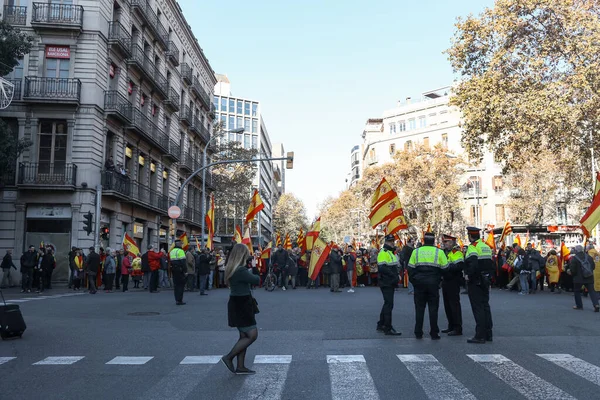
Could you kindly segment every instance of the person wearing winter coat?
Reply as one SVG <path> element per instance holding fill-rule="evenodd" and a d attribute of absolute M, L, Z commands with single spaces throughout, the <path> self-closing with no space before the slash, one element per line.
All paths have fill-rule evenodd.
<path fill-rule="evenodd" d="M 45 252 L 42 256 L 40 264 L 38 293 L 43 293 L 45 288 L 50 288 L 50 281 L 52 273 L 56 265 L 55 258 L 52 249 L 48 247 Z"/>
<path fill-rule="evenodd" d="M 526 252 L 528 256 L 528 261 L 530 269 L 530 288 L 529 293 L 534 294 L 536 293 L 539 277 L 545 265 L 545 260 L 537 250 L 532 247 L 531 243 L 528 243 L 526 247 Z M 542 282 L 540 290 L 544 291 L 543 290 L 543 280 Z"/>
<path fill-rule="evenodd" d="M 104 262 L 105 288 L 105 293 L 112 293 L 112 290 L 116 272 L 116 252 L 110 248 L 106 248 L 106 253 L 107 255 Z"/>
<path fill-rule="evenodd" d="M 557 252 L 553 249 L 549 251 L 549 252 L 546 258 L 546 270 L 548 282 L 550 287 L 550 291 L 554 293 L 561 293 L 561 290 L 559 286 L 559 281 L 561 272 L 559 266 Z"/>
<path fill-rule="evenodd" d="M 129 277 L 132 272 L 132 257 L 130 253 L 128 253 L 123 257 L 121 267 L 121 281 L 122 287 L 123 292 L 128 292 L 128 289 Z"/>
<path fill-rule="evenodd" d="M 353 282 L 354 272 L 356 265 L 357 256 L 352 245 L 349 245 L 346 249 L 346 253 L 344 256 L 346 263 L 346 270 L 349 287 L 348 293 L 354 293 L 354 288 Z"/>
<path fill-rule="evenodd" d="M 296 279 L 298 272 L 298 258 L 293 250 L 288 250 L 288 259 L 286 265 L 287 274 L 283 284 L 284 287 L 287 287 L 287 283 L 291 280 L 292 284 L 292 289 L 296 289 Z"/>
<path fill-rule="evenodd" d="M 343 270 L 342 265 L 342 253 L 339 247 L 336 244 L 331 251 L 329 256 L 330 264 L 329 262 L 330 272 L 330 279 L 331 285 L 330 292 L 342 292 L 339 288 L 340 284 L 340 274 Z"/>
<path fill-rule="evenodd" d="M 588 254 L 584 250 L 582 246 L 576 246 L 570 259 L 570 266 L 569 270 L 570 274 L 573 278 L 575 303 L 577 304 L 573 308 L 577 310 L 582 310 L 583 308 L 581 293 L 583 287 L 587 288 L 591 300 L 594 307 L 594 312 L 600 312 L 600 307 L 598 299 L 598 294 L 594 288 L 594 272 L 595 266 L 594 259 Z"/>
<path fill-rule="evenodd" d="M 196 258 L 196 269 L 198 274 L 199 280 L 199 285 L 200 295 L 207 295 L 206 290 L 207 283 L 210 270 L 210 264 L 213 258 L 208 249 L 205 248 Z"/>
<path fill-rule="evenodd" d="M 187 270 L 186 291 L 190 291 L 190 292 L 194 291 L 196 276 L 196 269 L 195 271 L 196 263 L 196 257 L 191 247 L 186 253 L 186 266 Z"/>
<path fill-rule="evenodd" d="M 7 287 L 7 280 L 8 282 L 8 286 L 13 287 L 13 281 L 11 273 L 11 267 L 16 271 L 16 267 L 12 260 L 12 250 L 8 248 L 0 266 L 2 270 L 3 274 L 2 281 L 0 287 L 5 288 Z"/>

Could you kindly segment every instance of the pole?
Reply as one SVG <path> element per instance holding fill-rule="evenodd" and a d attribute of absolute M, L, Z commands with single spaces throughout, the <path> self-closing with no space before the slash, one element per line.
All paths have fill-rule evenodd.
<path fill-rule="evenodd" d="M 100 229 L 101 209 L 102 189 L 102 185 L 98 185 L 96 188 L 96 210 L 95 208 L 96 220 L 94 226 L 94 246 L 97 252 L 99 252 L 99 248 L 100 246 L 99 241 Z"/>
<path fill-rule="evenodd" d="M 589 133 L 590 141 L 591 162 L 592 168 L 592 190 L 594 190 L 596 181 L 596 165 L 594 147 L 594 143 L 593 138 L 594 138 L 592 130 L 591 129 Z M 596 226 L 595 232 L 595 236 L 596 238 L 600 238 L 600 224 Z"/>
<path fill-rule="evenodd" d="M 206 169 L 203 169 L 202 174 L 202 188 L 201 211 L 201 248 L 204 248 L 204 234 L 205 226 L 206 204 L 206 192 L 205 194 L 206 186 L 205 184 L 206 180 Z M 210 144 L 214 139 L 219 137 L 215 135 L 210 138 L 203 150 L 202 166 L 205 167 L 207 162 L 207 150 Z"/>

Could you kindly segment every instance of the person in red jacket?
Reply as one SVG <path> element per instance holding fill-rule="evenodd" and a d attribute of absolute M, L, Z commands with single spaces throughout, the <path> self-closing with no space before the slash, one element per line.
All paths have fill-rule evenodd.
<path fill-rule="evenodd" d="M 151 274 L 149 289 L 150 293 L 158 292 L 159 274 L 159 269 L 160 269 L 162 253 L 153 250 L 148 252 L 148 262 L 150 266 Z"/>

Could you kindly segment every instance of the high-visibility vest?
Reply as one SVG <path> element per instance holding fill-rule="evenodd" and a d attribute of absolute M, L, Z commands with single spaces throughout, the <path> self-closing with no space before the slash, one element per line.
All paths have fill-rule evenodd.
<path fill-rule="evenodd" d="M 186 255 L 184 251 L 180 248 L 174 248 L 170 251 L 169 256 L 171 260 L 172 261 L 186 259 Z"/>
<path fill-rule="evenodd" d="M 409 263 L 409 267 L 414 268 L 421 266 L 429 266 L 444 269 L 448 266 L 448 261 L 444 252 L 436 247 L 432 246 L 422 246 L 413 251 Z"/>
<path fill-rule="evenodd" d="M 448 262 L 450 264 L 456 264 L 462 262 L 464 262 L 464 256 L 461 250 L 454 249 L 449 252 L 447 256 Z"/>

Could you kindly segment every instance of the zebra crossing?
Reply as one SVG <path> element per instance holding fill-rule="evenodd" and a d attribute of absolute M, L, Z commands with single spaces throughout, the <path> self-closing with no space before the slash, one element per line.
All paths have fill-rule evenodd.
<path fill-rule="evenodd" d="M 501 354 L 463 354 L 460 362 L 470 363 L 469 370 L 474 379 L 480 380 L 496 378 L 526 399 L 535 400 L 559 399 L 570 400 L 575 398 L 568 387 L 560 387 L 529 370 L 521 364 Z M 382 362 L 377 358 L 360 355 L 334 354 L 325 356 L 322 360 L 328 370 L 330 391 L 326 398 L 337 400 L 360 398 L 377 400 L 382 398 L 368 364 Z M 403 367 L 423 390 L 426 399 L 460 399 L 473 400 L 477 398 L 469 388 L 469 382 L 461 382 L 432 354 L 397 354 L 394 359 L 399 362 L 390 369 L 396 371 Z M 253 361 L 253 367 L 258 373 L 251 377 L 235 377 L 241 380 L 235 399 L 281 399 L 284 393 L 290 368 L 295 363 L 302 364 L 301 356 L 297 361 L 292 355 L 255 355 Z M 152 399 L 169 398 L 176 392 L 179 398 L 183 398 L 193 391 L 207 375 L 218 372 L 221 355 L 192 355 L 183 357 L 176 366 L 167 367 L 167 372 L 147 392 L 143 397 Z M 556 366 L 581 379 L 578 385 L 591 383 L 600 394 L 600 367 L 570 354 L 535 354 L 537 361 Z M 161 357 L 147 356 L 117 356 L 101 362 L 109 368 L 131 368 L 148 366 L 154 363 L 166 363 Z M 76 367 L 83 363 L 88 357 L 71 355 L 67 356 L 49 356 L 30 364 L 33 368 Z M 0 374 L 13 363 L 19 362 L 19 357 L 0 357 Z M 182 373 L 195 378 L 181 382 Z M 97 359 L 89 359 L 89 363 L 96 363 Z M 228 375 L 223 366 L 223 374 Z"/>
<path fill-rule="evenodd" d="M 68 293 L 52 295 L 39 295 L 35 297 L 27 297 L 15 299 L 6 299 L 6 304 L 20 304 L 29 302 L 34 301 L 53 299 L 68 297 L 78 296 L 86 294 L 85 292 L 74 292 L 72 293 Z"/>

